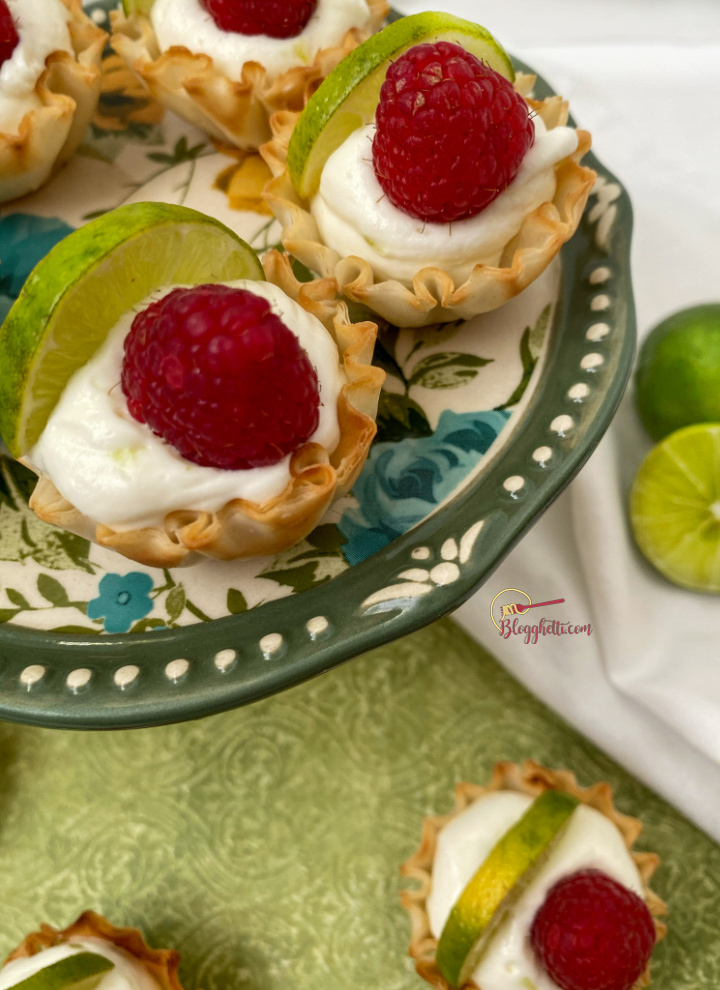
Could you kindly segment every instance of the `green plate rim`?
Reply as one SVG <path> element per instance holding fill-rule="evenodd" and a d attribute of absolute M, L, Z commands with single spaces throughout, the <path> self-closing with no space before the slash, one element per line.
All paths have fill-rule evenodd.
<path fill-rule="evenodd" d="M 585 160 L 614 191 L 609 247 L 598 246 L 598 205 L 588 207 L 576 235 L 562 250 L 562 277 L 550 344 L 539 382 L 510 436 L 481 475 L 414 529 L 326 584 L 237 615 L 174 630 L 101 636 L 50 633 L 15 626 L 0 626 L 0 719 L 39 726 L 90 729 L 151 726 L 197 718 L 247 704 L 290 687 L 434 621 L 459 606 L 493 573 L 497 566 L 583 466 L 609 426 L 631 374 L 637 329 L 630 273 L 632 210 L 629 196 L 613 174 L 590 152 Z M 403 575 L 423 567 L 430 547 L 436 559 L 424 585 Z M 532 452 L 543 445 L 554 448 L 550 464 L 535 463 Z M 607 322 L 611 329 L 603 339 L 588 339 L 587 332 L 592 325 Z M 91 673 L 86 683 L 72 687 L 67 676 L 81 667 Z M 559 416 L 571 416 L 575 425 L 566 431 L 550 428 Z M 592 352 L 603 357 L 600 366 L 581 368 L 581 359 Z M 322 632 L 311 632 L 306 623 L 321 615 L 329 624 Z M 517 475 L 525 480 L 519 492 L 508 491 L 502 483 Z M 588 281 L 598 267 L 610 270 L 604 285 Z M 534 91 L 541 98 L 554 92 L 539 76 Z M 20 679 L 30 664 L 39 668 L 34 679 Z M 139 668 L 120 680 L 116 671 L 127 666 Z M 533 72 L 527 65 L 513 58 L 516 70 Z M 235 660 L 223 666 L 228 650 L 235 650 Z M 607 298 L 607 305 L 592 307 L 599 295 Z M 585 396 L 567 394 L 578 383 Z"/>

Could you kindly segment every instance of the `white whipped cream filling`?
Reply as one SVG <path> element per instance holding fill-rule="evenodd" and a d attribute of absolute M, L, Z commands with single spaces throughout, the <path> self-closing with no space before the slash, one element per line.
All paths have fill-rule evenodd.
<path fill-rule="evenodd" d="M 124 340 L 136 315 L 133 311 L 123 316 L 95 355 L 72 376 L 28 459 L 35 469 L 48 475 L 63 496 L 89 518 L 121 530 L 160 525 L 166 514 L 174 510 L 187 509 L 214 512 L 236 497 L 260 503 L 281 493 L 290 481 L 290 454 L 274 465 L 238 470 L 226 470 L 201 466 L 184 459 L 177 450 L 131 416 L 120 383 Z M 317 372 L 320 389 L 319 427 L 309 439 L 333 452 L 340 438 L 337 410 L 338 395 L 346 379 L 334 340 L 320 322 L 276 286 L 263 281 L 239 280 L 223 284 L 248 290 L 269 300 L 272 310 L 297 337 Z M 140 304 L 141 309 L 179 286 L 164 287 Z"/>
<path fill-rule="evenodd" d="M 544 864 L 518 900 L 509 917 L 501 922 L 472 978 L 484 990 L 557 990 L 557 986 L 537 960 L 530 942 L 530 932 L 534 917 L 553 885 L 562 878 L 583 869 L 597 868 L 642 897 L 643 891 L 641 878 L 616 826 L 601 813 L 581 804 L 573 813 L 562 836 Z M 502 791 L 483 796 L 444 827 L 439 835 L 432 873 L 432 888 L 427 904 L 432 933 L 438 938 L 454 904 L 473 875 L 498 841 L 524 813 L 533 801 L 530 797 L 519 793 Z"/>
<path fill-rule="evenodd" d="M 457 285 L 464 283 L 476 264 L 497 265 L 505 246 L 518 231 L 525 217 L 543 203 L 552 199 L 556 188 L 555 165 L 577 149 L 577 132 L 572 128 L 560 126 L 548 131 L 540 117 L 534 116 L 535 140 L 525 157 L 515 178 L 501 194 L 476 216 L 450 223 L 424 223 L 397 208 L 383 192 L 375 174 L 372 161 L 372 144 L 375 128 L 374 123 L 357 130 L 330 156 L 323 169 L 318 193 L 311 202 L 311 209 L 324 243 L 344 257 L 354 255 L 368 261 L 378 279 L 396 279 L 410 286 L 414 276 L 425 267 L 438 267 L 449 273 Z"/>
<path fill-rule="evenodd" d="M 38 79 L 45 67 L 45 60 L 53 51 L 73 52 L 68 25 L 70 15 L 66 7 L 58 0 L 6 0 L 17 29 L 19 41 L 10 58 L 5 61 L 0 68 L 0 131 L 6 133 L 17 133 L 20 122 L 27 112 L 41 106 L 41 101 L 34 91 Z"/>
<path fill-rule="evenodd" d="M 13 960 L 0 969 L 0 990 L 7 990 L 44 968 L 62 959 L 85 951 L 104 956 L 114 963 L 114 968 L 103 975 L 97 986 L 97 990 L 159 990 L 158 985 L 141 962 L 128 953 L 103 938 L 84 937 L 46 949 L 29 957 Z"/>
<path fill-rule="evenodd" d="M 271 80 L 294 66 L 311 63 L 318 50 L 339 44 L 352 27 L 363 29 L 369 25 L 370 13 L 366 0 L 319 0 L 315 11 L 301 33 L 291 38 L 275 38 L 265 35 L 246 36 L 235 32 L 227 32 L 218 27 L 199 0 L 155 0 L 150 16 L 160 48 L 165 51 L 172 46 L 184 46 L 193 52 L 210 56 L 216 65 L 231 79 L 240 80 L 242 64 L 252 60 L 264 66 Z"/>

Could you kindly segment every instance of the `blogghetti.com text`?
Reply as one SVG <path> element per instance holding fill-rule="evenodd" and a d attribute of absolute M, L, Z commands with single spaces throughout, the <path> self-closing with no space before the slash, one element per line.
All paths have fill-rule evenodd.
<path fill-rule="evenodd" d="M 524 642 L 529 645 L 535 645 L 541 636 L 591 635 L 593 630 L 590 623 L 581 625 L 553 620 L 549 621 L 543 618 L 537 624 L 524 624 L 517 618 L 505 618 L 501 620 L 500 631 L 501 638 L 508 639 L 512 636 L 524 636 Z"/>

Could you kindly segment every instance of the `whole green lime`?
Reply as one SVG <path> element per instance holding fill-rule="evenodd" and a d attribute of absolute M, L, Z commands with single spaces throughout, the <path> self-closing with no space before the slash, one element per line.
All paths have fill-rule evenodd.
<path fill-rule="evenodd" d="M 659 440 L 683 426 L 706 422 L 720 422 L 720 303 L 702 305 L 680 311 L 660 323 L 645 340 L 640 352 L 636 375 L 636 404 L 643 423 L 653 439 Z"/>

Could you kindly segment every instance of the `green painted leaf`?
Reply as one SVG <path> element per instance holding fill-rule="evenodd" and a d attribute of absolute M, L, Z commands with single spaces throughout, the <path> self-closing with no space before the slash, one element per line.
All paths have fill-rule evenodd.
<path fill-rule="evenodd" d="M 520 344 L 520 353 L 522 364 L 522 373 L 520 382 L 507 401 L 503 404 L 497 407 L 498 410 L 509 408 L 517 404 L 523 396 L 537 362 L 537 358 L 532 356 L 530 349 L 529 342 L 531 330 L 528 326 L 524 332 Z"/>
<path fill-rule="evenodd" d="M 26 598 L 18 591 L 12 588 L 8 588 L 6 591 L 7 596 L 10 601 L 21 609 L 32 609 Z"/>
<path fill-rule="evenodd" d="M 541 353 L 545 337 L 549 327 L 552 304 L 548 303 L 542 311 L 535 325 L 530 332 L 528 344 L 530 352 L 533 358 L 537 359 Z"/>
<path fill-rule="evenodd" d="M 307 542 L 319 550 L 326 553 L 339 553 L 346 540 L 339 528 L 334 524 L 324 524 L 318 526 L 307 538 Z"/>
<path fill-rule="evenodd" d="M 239 614 L 247 611 L 249 609 L 245 598 L 241 591 L 232 588 L 227 591 L 227 609 L 230 614 Z"/>
<path fill-rule="evenodd" d="M 90 626 L 83 626 L 71 624 L 53 628 L 49 630 L 50 632 L 83 634 L 98 635 L 102 633 L 102 629 L 97 629 Z"/>
<path fill-rule="evenodd" d="M 305 540 L 274 558 L 268 567 L 259 576 L 273 581 L 283 586 L 292 588 L 295 593 L 324 584 L 347 569 L 347 564 L 340 549 L 345 540 L 333 524 L 328 524 L 319 527 Z"/>
<path fill-rule="evenodd" d="M 376 442 L 398 442 L 409 437 L 420 437 L 431 436 L 433 431 L 422 408 L 413 400 L 406 395 L 390 393 L 383 391 L 380 395 L 377 418 L 378 429 Z"/>
<path fill-rule="evenodd" d="M 154 618 L 143 618 L 134 624 L 130 629 L 130 633 L 139 633 L 162 627 L 166 627 L 166 623 L 162 619 Z"/>
<path fill-rule="evenodd" d="M 373 356 L 373 364 L 385 371 L 387 375 L 396 378 L 403 384 L 407 383 L 403 370 L 385 345 L 387 342 L 387 336 L 383 334 L 383 340 L 378 336 Z"/>
<path fill-rule="evenodd" d="M 57 607 L 65 607 L 71 605 L 70 600 L 65 590 L 58 580 L 44 574 L 39 574 L 37 580 L 37 587 L 40 594 L 47 600 Z"/>
<path fill-rule="evenodd" d="M 1 457 L 0 462 L 0 560 L 22 563 L 30 558 L 40 566 L 55 570 L 83 570 L 94 574 L 95 567 L 89 562 L 90 542 L 40 521 L 26 504 L 36 482 L 36 476 L 23 466 L 9 458 Z"/>
<path fill-rule="evenodd" d="M 0 624 L 6 623 L 13 618 L 19 613 L 20 609 L 0 609 Z"/>
<path fill-rule="evenodd" d="M 421 360 L 415 368 L 409 380 L 409 386 L 417 385 L 429 389 L 452 389 L 469 384 L 476 376 L 480 368 L 490 363 L 493 359 L 486 359 L 475 355 L 456 352 L 445 352 L 431 355 Z"/>
<path fill-rule="evenodd" d="M 169 622 L 173 622 L 177 620 L 185 608 L 186 600 L 186 594 L 182 584 L 178 584 L 170 590 L 167 596 L 165 605 Z"/>

